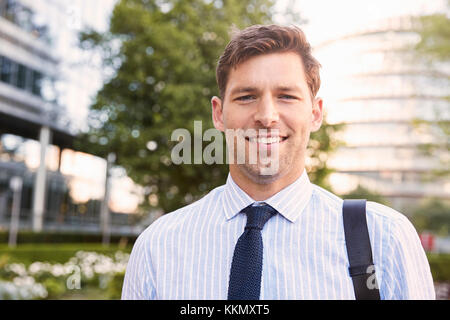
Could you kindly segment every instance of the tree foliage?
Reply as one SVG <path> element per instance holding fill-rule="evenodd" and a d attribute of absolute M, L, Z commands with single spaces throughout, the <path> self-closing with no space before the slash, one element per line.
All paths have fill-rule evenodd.
<path fill-rule="evenodd" d="M 450 62 L 450 18 L 445 14 L 435 14 L 418 17 L 419 27 L 417 31 L 420 36 L 420 40 L 414 48 L 419 58 L 429 63 L 431 69 L 436 70 L 435 75 L 444 84 L 450 82 L 450 76 L 446 71 Z M 448 118 L 442 117 L 441 111 L 437 109 L 435 111 L 436 116 L 434 121 L 419 119 L 413 120 L 413 125 L 417 130 L 431 134 L 434 138 L 433 142 L 420 145 L 419 149 L 422 153 L 434 157 L 439 155 L 441 167 L 437 168 L 431 172 L 427 179 L 432 179 L 438 177 L 448 176 L 450 172 L 449 168 L 450 162 L 448 155 L 450 148 L 450 122 Z M 450 101 L 450 95 L 448 94 L 437 98 L 442 101 L 445 101 L 448 105 Z M 450 0 L 447 5 L 450 9 Z M 443 67 L 447 64 L 447 68 Z"/>
<path fill-rule="evenodd" d="M 414 210 L 413 215 L 413 220 L 414 224 L 420 232 L 427 231 L 432 231 L 441 236 L 445 237 L 449 235 L 450 227 L 450 202 L 442 199 L 432 198 L 428 199 L 424 199 L 420 205 Z"/>
<path fill-rule="evenodd" d="M 389 202 L 380 194 L 374 191 L 372 191 L 358 184 L 358 185 L 355 189 L 344 195 L 343 196 L 344 199 L 365 199 L 369 201 L 377 202 L 385 205 L 389 205 Z"/>
<path fill-rule="evenodd" d="M 111 18 L 109 32 L 102 34 L 87 30 L 80 35 L 81 46 L 88 50 L 96 50 L 102 53 L 104 67 L 111 75 L 98 93 L 90 109 L 89 131 L 79 139 L 78 145 L 86 151 L 104 157 L 110 152 L 116 153 L 116 165 L 122 166 L 135 183 L 145 187 L 145 207 L 152 206 L 169 212 L 198 199 L 213 188 L 224 183 L 229 167 L 224 164 L 207 164 L 176 165 L 171 162 L 171 150 L 177 142 L 171 141 L 171 133 L 177 128 L 186 128 L 193 134 L 194 120 L 202 121 L 202 131 L 213 127 L 210 102 L 211 97 L 218 94 L 215 78 L 215 69 L 218 58 L 229 40 L 230 26 L 241 28 L 254 24 L 272 24 L 273 0 L 182 0 L 121 0 L 115 7 Z M 316 144 L 324 153 L 331 144 L 325 140 Z"/>
<path fill-rule="evenodd" d="M 328 190 L 332 191 L 332 187 L 329 183 L 327 177 L 335 170 L 328 167 L 327 162 L 330 155 L 339 147 L 345 144 L 345 142 L 335 139 L 335 133 L 345 128 L 345 124 L 329 124 L 324 117 L 320 130 L 312 133 L 310 137 L 308 148 L 308 155 L 310 162 L 306 167 L 310 180 L 316 184 Z"/>
<path fill-rule="evenodd" d="M 438 66 L 440 80 L 444 83 L 449 81 L 450 75 L 441 67 L 447 65 L 447 71 L 450 60 L 450 20 L 448 15 L 444 14 L 435 14 L 419 17 L 419 23 L 420 27 L 418 31 L 421 38 L 420 42 L 416 45 L 415 49 L 418 56 L 433 64 Z M 439 155 L 441 166 L 434 169 L 426 179 L 445 179 L 450 173 L 450 162 L 449 158 L 450 142 L 450 123 L 449 119 L 440 117 L 442 115 L 436 114 L 436 121 L 416 120 L 414 125 L 421 130 L 426 130 L 434 136 L 433 143 L 425 144 L 420 146 L 420 150 L 424 153 L 432 157 Z M 443 236 L 448 236 L 450 221 L 450 208 L 447 200 L 434 199 L 425 199 L 419 207 L 414 212 L 413 217 L 415 226 L 421 231 L 427 230 L 435 232 Z M 450 97 L 448 94 L 439 98 L 449 105 Z M 447 8 L 450 8 L 450 1 L 447 1 Z"/>
<path fill-rule="evenodd" d="M 445 14 L 434 14 L 432 15 L 423 16 L 419 19 L 421 27 L 419 31 L 421 38 L 420 42 L 417 44 L 416 49 L 422 54 L 431 58 L 446 61 L 450 60 L 450 18 Z"/>

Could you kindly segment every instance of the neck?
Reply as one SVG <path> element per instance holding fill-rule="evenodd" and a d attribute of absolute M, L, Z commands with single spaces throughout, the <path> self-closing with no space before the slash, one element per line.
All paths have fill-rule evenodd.
<path fill-rule="evenodd" d="M 242 171 L 235 165 L 230 165 L 230 174 L 236 184 L 253 199 L 256 201 L 263 201 L 269 198 L 279 192 L 283 189 L 291 184 L 299 178 L 302 174 L 304 170 L 304 167 L 299 168 L 293 172 L 280 177 L 275 178 L 275 180 L 267 182 L 268 181 L 255 181 L 258 179 L 253 179 L 242 173 Z"/>

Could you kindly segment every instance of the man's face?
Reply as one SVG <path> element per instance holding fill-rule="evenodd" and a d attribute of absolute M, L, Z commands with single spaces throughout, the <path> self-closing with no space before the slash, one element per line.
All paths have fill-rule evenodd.
<path fill-rule="evenodd" d="M 230 164 L 230 172 L 247 178 L 257 183 L 270 183 L 281 178 L 287 179 L 300 175 L 304 168 L 306 147 L 309 139 L 310 132 L 319 130 L 322 120 L 322 99 L 312 100 L 309 88 L 306 81 L 303 64 L 299 55 L 294 52 L 265 54 L 253 57 L 240 64 L 230 72 L 223 102 L 217 97 L 212 98 L 213 118 L 215 127 L 222 132 L 228 129 L 241 129 L 256 133 L 246 137 L 244 146 L 246 155 L 245 163 Z M 266 174 L 267 163 L 261 162 L 260 154 L 277 155 L 271 159 L 279 162 L 274 166 L 277 170 Z M 253 150 L 258 150 L 257 163 L 249 163 L 249 153 Z M 227 140 L 228 147 L 235 142 Z"/>

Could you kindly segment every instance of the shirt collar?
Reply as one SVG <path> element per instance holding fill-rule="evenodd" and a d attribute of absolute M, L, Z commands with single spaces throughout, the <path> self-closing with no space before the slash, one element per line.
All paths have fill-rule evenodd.
<path fill-rule="evenodd" d="M 305 169 L 301 176 L 291 184 L 269 198 L 263 201 L 271 206 L 279 212 L 283 216 L 290 221 L 294 223 L 308 203 L 312 194 L 312 186 Z M 242 209 L 257 201 L 253 199 L 246 193 L 235 183 L 230 174 L 228 176 L 222 199 L 225 215 L 227 220 L 232 218 L 238 214 Z"/>

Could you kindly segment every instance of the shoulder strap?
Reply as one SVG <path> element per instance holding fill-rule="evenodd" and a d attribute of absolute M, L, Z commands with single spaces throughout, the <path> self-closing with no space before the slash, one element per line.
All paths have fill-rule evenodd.
<path fill-rule="evenodd" d="M 344 200 L 343 209 L 343 216 L 345 239 L 350 266 L 349 273 L 352 278 L 356 300 L 380 300 L 380 297 L 375 275 L 375 271 L 372 258 L 372 253 L 366 218 L 366 200 Z"/>

